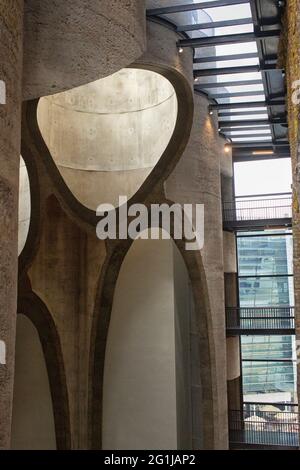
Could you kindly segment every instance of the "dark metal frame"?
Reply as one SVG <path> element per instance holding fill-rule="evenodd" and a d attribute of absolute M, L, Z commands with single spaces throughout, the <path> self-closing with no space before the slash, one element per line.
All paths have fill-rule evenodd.
<path fill-rule="evenodd" d="M 258 53 L 230 54 L 219 56 L 213 56 L 198 57 L 194 59 L 195 65 L 225 61 L 249 59 L 257 59 L 258 64 L 241 66 L 237 63 L 237 67 L 211 68 L 195 68 L 194 73 L 195 79 L 202 77 L 212 77 L 221 75 L 238 73 L 261 72 L 262 80 L 240 80 L 239 82 L 205 83 L 195 80 L 195 91 L 205 93 L 213 102 L 211 109 L 233 109 L 246 108 L 250 109 L 261 106 L 266 107 L 272 138 L 271 146 L 274 153 L 273 158 L 286 158 L 290 156 L 290 151 L 282 152 L 279 148 L 282 140 L 282 136 L 286 136 L 286 146 L 288 146 L 287 128 L 286 118 L 282 117 L 286 115 L 285 97 L 286 93 L 285 81 L 282 71 L 277 68 L 277 54 L 272 45 L 278 41 L 281 33 L 281 17 L 283 10 L 280 5 L 276 5 L 269 0 L 214 0 L 216 1 L 162 7 L 147 10 L 148 19 L 166 21 L 174 26 L 174 30 L 185 36 L 177 42 L 178 47 L 183 48 L 188 47 L 199 48 L 227 44 L 240 44 L 250 41 L 257 42 Z M 222 21 L 206 22 L 195 24 L 172 24 L 172 14 L 202 9 L 207 10 L 211 8 L 231 6 L 250 3 L 252 18 L 231 19 Z M 253 24 L 253 32 L 244 33 L 191 38 L 187 32 L 208 29 L 214 29 L 231 26 L 239 26 Z M 233 146 L 233 161 L 260 160 L 271 157 L 262 155 L 258 156 L 244 153 L 242 145 Z M 229 98 L 247 97 L 260 96 L 265 97 L 264 102 L 254 103 L 235 103 L 231 105 L 227 103 L 218 103 L 218 100 Z M 215 89 L 238 86 L 259 85 L 263 85 L 264 91 L 256 91 L 240 92 L 237 87 L 237 92 L 222 91 L 216 94 Z M 221 119 L 219 128 L 223 136 L 228 137 L 227 130 L 231 128 L 229 123 L 225 124 L 226 130 L 221 129 L 224 124 Z M 269 2 L 271 6 L 267 14 L 264 6 Z M 250 116 L 254 113 L 244 111 L 241 115 Z M 238 123 L 246 129 L 248 121 Z M 234 114 L 221 115 L 220 117 L 230 117 Z M 261 148 L 261 141 L 256 145 Z"/>

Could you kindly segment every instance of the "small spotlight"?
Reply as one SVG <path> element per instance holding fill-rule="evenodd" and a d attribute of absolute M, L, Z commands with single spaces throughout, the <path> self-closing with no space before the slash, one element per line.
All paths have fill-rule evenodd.
<path fill-rule="evenodd" d="M 227 144 L 226 146 L 225 144 L 225 153 L 229 153 L 231 149 L 231 146 Z"/>
<path fill-rule="evenodd" d="M 195 77 L 194 80 L 195 84 L 196 83 L 199 81 L 199 77 Z"/>
<path fill-rule="evenodd" d="M 181 47 L 180 46 L 178 50 L 179 54 L 182 54 L 183 52 L 183 48 Z"/>
<path fill-rule="evenodd" d="M 213 115 L 214 113 L 212 109 L 210 109 L 209 112 L 210 115 Z"/>

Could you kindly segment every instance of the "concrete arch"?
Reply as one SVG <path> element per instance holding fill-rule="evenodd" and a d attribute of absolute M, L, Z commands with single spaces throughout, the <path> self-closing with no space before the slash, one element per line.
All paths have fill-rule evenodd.
<path fill-rule="evenodd" d="M 132 203 L 144 201 L 149 193 L 156 187 L 161 187 L 163 182 L 172 171 L 176 165 L 182 154 L 188 141 L 192 125 L 193 111 L 193 97 L 190 85 L 183 74 L 175 69 L 168 66 L 136 63 L 132 67 L 149 70 L 160 74 L 168 80 L 172 85 L 176 92 L 178 103 L 178 112 L 174 132 L 165 150 L 158 163 L 153 169 L 140 188 L 130 200 Z M 40 174 L 39 178 L 46 172 L 48 180 L 49 188 L 55 195 L 71 218 L 87 228 L 93 229 L 99 220 L 96 216 L 94 211 L 85 207 L 82 203 L 75 198 L 73 194 L 65 183 L 53 160 L 40 132 L 37 120 L 37 111 L 38 101 L 31 101 L 23 105 L 23 133 L 22 137 L 24 150 L 21 150 L 25 160 L 25 152 L 29 158 L 34 160 Z"/>
<path fill-rule="evenodd" d="M 200 393 L 199 383 L 193 391 L 192 411 L 193 415 L 193 448 L 213 449 L 215 440 L 214 432 L 214 386 L 213 375 L 215 367 L 214 362 L 214 348 L 213 337 L 211 333 L 211 325 L 210 310 L 205 276 L 200 252 L 185 252 L 184 242 L 176 241 L 176 245 L 184 260 L 191 283 L 195 309 L 194 308 L 193 332 L 196 339 L 194 343 L 194 359 L 194 366 L 201 379 L 202 389 Z M 124 241 L 111 248 L 110 252 L 103 267 L 98 287 L 94 313 L 91 342 L 90 367 L 90 388 L 89 413 L 90 444 L 93 449 L 101 448 L 103 444 L 102 428 L 103 412 L 103 387 L 105 358 L 108 333 L 113 305 L 113 301 L 117 280 L 126 255 L 133 243 L 129 241 Z M 204 406 L 203 423 L 199 422 L 199 406 Z M 198 434 L 200 427 L 204 429 L 202 437 Z"/>
<path fill-rule="evenodd" d="M 86 207 L 95 211 L 100 204 L 112 204 L 118 207 L 120 194 L 129 199 L 137 192 L 159 161 L 168 145 L 173 134 L 177 118 L 177 97 L 173 84 L 161 74 L 146 69 L 136 68 L 125 68 L 109 77 L 72 90 L 40 99 L 37 114 L 40 131 L 58 169 L 66 184 L 77 199 Z"/>
<path fill-rule="evenodd" d="M 23 159 L 21 155 L 20 159 L 19 192 L 19 215 L 18 238 L 18 255 L 20 255 L 24 248 L 28 235 L 30 222 L 31 210 L 31 200 L 29 178 L 27 168 Z"/>
<path fill-rule="evenodd" d="M 53 319 L 49 311 L 46 306 L 33 291 L 21 294 L 18 300 L 18 311 L 29 319 L 36 330 L 40 341 L 45 361 L 48 377 L 52 402 L 55 431 L 56 447 L 59 450 L 63 450 L 70 449 L 71 445 L 70 420 L 69 413 L 68 396 L 64 369 L 64 365 L 59 336 Z"/>

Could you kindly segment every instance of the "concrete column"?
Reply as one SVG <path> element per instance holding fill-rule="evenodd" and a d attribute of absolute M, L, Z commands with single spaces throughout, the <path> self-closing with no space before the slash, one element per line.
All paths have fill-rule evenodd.
<path fill-rule="evenodd" d="M 209 115 L 208 110 L 209 103 L 205 97 L 195 94 L 194 99 L 195 103 L 194 122 L 190 139 L 184 155 L 167 181 L 166 190 L 167 197 L 174 201 L 182 203 L 192 203 L 205 204 L 205 239 L 202 254 L 208 287 L 211 312 L 211 319 L 209 335 L 213 340 L 216 369 L 212 373 L 214 377 L 214 412 L 215 448 L 223 449 L 228 447 L 227 430 L 226 350 L 225 325 L 225 319 L 223 243 L 221 200 L 221 156 L 224 151 L 224 140 L 219 137 L 216 117 Z"/>
<path fill-rule="evenodd" d="M 3 352 L 0 365 L 0 449 L 10 448 L 11 415 L 12 407 L 14 369 L 14 357 L 17 291 L 18 233 L 18 186 L 19 182 L 21 106 L 22 53 L 23 17 L 23 0 L 0 0 L 0 80 L 2 80 L 2 98 L 0 102 L 0 236 L 0 339 Z"/>

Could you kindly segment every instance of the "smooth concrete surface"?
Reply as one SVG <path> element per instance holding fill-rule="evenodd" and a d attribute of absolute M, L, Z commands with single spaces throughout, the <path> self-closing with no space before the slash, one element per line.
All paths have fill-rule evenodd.
<path fill-rule="evenodd" d="M 236 273 L 237 271 L 237 261 L 236 244 L 236 240 L 235 233 L 224 231 L 223 232 L 223 243 L 224 265 L 224 272 L 227 273 Z"/>
<path fill-rule="evenodd" d="M 191 433 L 190 395 L 188 366 L 189 319 L 188 302 L 188 276 L 182 260 L 178 259 L 179 253 L 173 254 L 177 249 L 170 240 L 136 240 L 125 257 L 117 282 L 109 331 L 106 352 L 104 382 L 103 419 L 103 449 L 165 449 L 191 448 Z M 180 280 L 182 289 L 181 293 L 175 291 Z"/>
<path fill-rule="evenodd" d="M 0 80 L 4 80 L 6 87 L 6 104 L 0 104 L 0 166 L 1 170 L 0 179 L 0 269 L 0 341 L 5 342 L 6 356 L 6 364 L 0 364 L 0 449 L 5 449 L 9 447 L 10 443 L 11 417 L 14 370 L 14 358 L 17 296 L 18 260 L 18 193 L 19 171 L 21 111 L 21 99 L 23 27 L 23 0 L 0 0 Z"/>
<path fill-rule="evenodd" d="M 221 155 L 225 153 L 224 142 L 218 135 L 217 117 L 209 115 L 208 110 L 209 103 L 207 99 L 199 94 L 194 94 L 195 103 L 194 122 L 190 140 L 182 158 L 166 183 L 166 195 L 168 199 L 181 203 L 204 204 L 204 245 L 202 253 L 208 289 L 211 311 L 211 321 L 208 333 L 212 339 L 212 353 L 215 358 L 216 370 L 212 371 L 214 381 L 215 431 L 215 448 L 220 449 L 228 448 L 226 372 L 226 358 L 224 276 L 222 215 L 221 192 Z"/>
<path fill-rule="evenodd" d="M 145 0 L 47 0 L 25 0 L 24 32 L 24 60 L 23 93 L 24 99 L 31 99 L 55 93 L 94 81 L 109 75 L 129 65 L 143 54 L 146 44 Z"/>
<path fill-rule="evenodd" d="M 168 80 L 154 72 L 138 69 L 125 69 L 107 78 L 57 95 L 41 99 L 38 108 L 38 119 L 41 132 L 53 158 L 67 184 L 78 200 L 91 209 L 96 209 L 100 203 L 111 203 L 117 206 L 119 195 L 130 197 L 135 194 L 160 158 L 169 142 L 174 130 L 177 116 L 177 100 L 174 88 Z"/>
<path fill-rule="evenodd" d="M 11 448 L 15 450 L 52 450 L 56 449 L 56 442 L 54 420 L 52 402 L 48 377 L 44 355 L 37 331 L 33 324 L 26 316 L 19 314 L 17 321 L 16 346 L 16 359 L 12 425 L 12 439 Z"/>
<path fill-rule="evenodd" d="M 19 217 L 18 240 L 18 254 L 20 255 L 25 245 L 29 229 L 31 208 L 30 190 L 28 174 L 26 166 L 24 161 L 22 157 L 20 157 L 20 163 L 19 186 Z"/>
<path fill-rule="evenodd" d="M 173 243 L 173 265 L 174 287 L 174 305 L 175 327 L 175 343 L 176 365 L 176 377 L 177 429 L 177 448 L 182 450 L 193 449 L 193 412 L 201 415 L 201 409 L 192 410 L 192 390 L 191 386 L 192 382 L 191 344 L 192 340 L 191 335 L 192 295 L 190 281 L 184 261 L 181 254 Z"/>
<path fill-rule="evenodd" d="M 227 353 L 227 380 L 229 381 L 234 380 L 239 377 L 240 377 L 241 373 L 240 366 L 240 352 L 239 337 L 229 337 L 226 339 Z"/>

